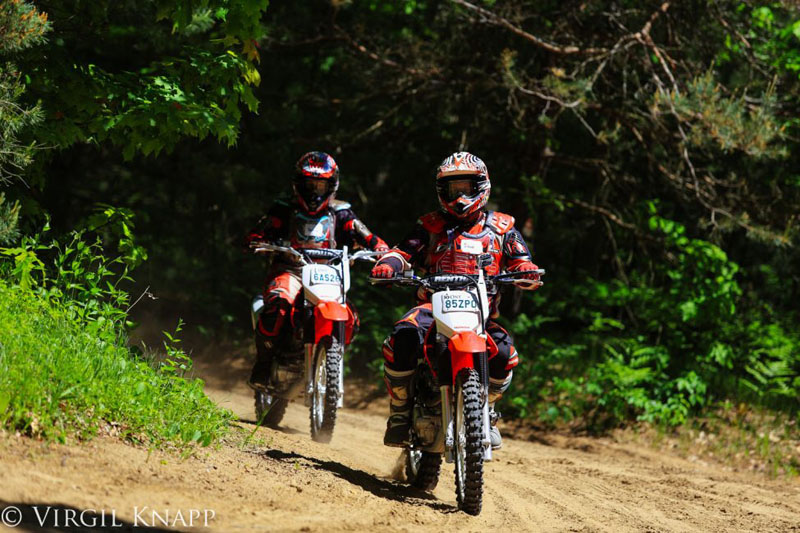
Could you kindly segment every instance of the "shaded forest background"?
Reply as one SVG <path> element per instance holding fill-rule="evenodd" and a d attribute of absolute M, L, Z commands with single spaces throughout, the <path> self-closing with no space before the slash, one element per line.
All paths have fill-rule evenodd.
<path fill-rule="evenodd" d="M 550 422 L 580 419 L 597 428 L 637 419 L 673 425 L 722 402 L 748 403 L 796 414 L 800 399 L 800 10 L 792 2 L 690 1 L 320 1 L 302 2 L 239 0 L 148 1 L 12 0 L 0 8 L 3 168 L 2 236 L 5 276 L 40 289 L 65 275 L 71 231 L 80 230 L 82 240 L 100 239 L 114 271 L 131 277 L 113 288 L 73 276 L 90 314 L 125 290 L 115 307 L 124 311 L 146 286 L 161 299 L 139 306 L 169 305 L 214 337 L 249 339 L 248 300 L 263 282 L 264 265 L 241 251 L 242 237 L 278 195 L 288 192 L 294 161 L 307 150 L 326 150 L 336 158 L 342 173 L 340 192 L 370 228 L 392 244 L 402 237 L 418 216 L 437 207 L 432 174 L 437 163 L 454 150 L 468 150 L 485 159 L 493 181 L 491 207 L 513 214 L 547 274 L 545 288 L 521 298 L 505 298 L 505 323 L 515 335 L 522 358 L 504 412 Z M 370 372 L 380 367 L 378 344 L 412 299 L 365 284 L 366 269 L 351 293 L 361 312 L 362 332 L 351 355 L 351 372 Z"/>

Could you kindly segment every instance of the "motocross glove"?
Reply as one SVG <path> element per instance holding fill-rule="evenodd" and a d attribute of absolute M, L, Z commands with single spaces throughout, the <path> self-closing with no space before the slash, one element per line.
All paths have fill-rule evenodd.
<path fill-rule="evenodd" d="M 393 277 L 396 275 L 396 271 L 391 264 L 378 262 L 373 268 L 371 272 L 371 277 L 376 278 L 381 278 L 388 279 Z"/>
<path fill-rule="evenodd" d="M 530 286 L 522 287 L 526 290 L 535 290 L 539 288 L 542 284 L 540 280 L 540 273 L 535 272 L 539 267 L 535 264 L 531 262 L 524 262 L 514 269 L 515 272 L 526 272 L 530 271 L 531 273 L 527 275 L 521 276 L 521 279 L 530 280 L 536 283 L 531 283 Z"/>
<path fill-rule="evenodd" d="M 537 265 L 531 262 L 524 262 L 519 265 L 514 271 L 520 272 L 535 271 L 539 269 Z M 535 272 L 530 272 L 532 273 L 521 277 L 524 279 L 529 279 L 535 281 L 540 281 L 540 274 Z"/>

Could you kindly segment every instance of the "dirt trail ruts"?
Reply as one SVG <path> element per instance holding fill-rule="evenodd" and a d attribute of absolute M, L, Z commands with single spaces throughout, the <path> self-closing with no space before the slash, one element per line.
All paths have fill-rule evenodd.
<path fill-rule="evenodd" d="M 729 472 L 717 466 L 700 465 L 638 445 L 617 443 L 606 438 L 574 438 L 546 435 L 536 441 L 509 440 L 486 467 L 484 509 L 480 516 L 472 517 L 456 511 L 452 465 L 444 465 L 439 485 L 431 495 L 404 486 L 393 477 L 400 451 L 382 446 L 384 400 L 370 402 L 368 398 L 341 411 L 331 445 L 315 444 L 308 435 L 308 412 L 301 403 L 291 404 L 281 430 L 259 429 L 245 449 L 229 443 L 183 460 L 174 454 L 151 452 L 122 443 L 113 437 L 101 437 L 82 445 L 46 445 L 23 438 L 0 434 L 0 509 L 12 504 L 22 509 L 26 530 L 38 530 L 33 506 L 54 505 L 56 511 L 93 509 L 114 514 L 123 528 L 107 528 L 113 532 L 144 525 L 164 527 L 151 512 L 187 531 L 203 525 L 202 518 L 186 528 L 191 510 L 215 512 L 206 529 L 225 532 L 246 531 L 625 531 L 648 532 L 675 531 L 773 531 L 800 532 L 800 482 L 769 479 L 753 474 Z M 209 396 L 241 417 L 243 426 L 252 430 L 252 396 L 244 383 L 249 363 L 243 358 L 214 359 L 207 357 L 198 362 L 197 371 L 206 381 Z M 183 521 L 175 519 L 179 510 Z"/>

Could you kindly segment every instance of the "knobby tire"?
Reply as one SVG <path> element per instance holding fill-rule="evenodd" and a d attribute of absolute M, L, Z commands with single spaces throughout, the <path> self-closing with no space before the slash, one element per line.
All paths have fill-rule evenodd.
<path fill-rule="evenodd" d="M 287 399 L 273 397 L 271 404 L 267 401 L 268 394 L 263 392 L 256 391 L 254 395 L 255 401 L 256 423 L 265 426 L 274 428 L 278 426 L 284 416 L 289 403 Z M 263 414 L 265 409 L 268 409 L 266 415 Z"/>
<path fill-rule="evenodd" d="M 457 476 L 457 483 L 456 492 L 459 509 L 471 515 L 479 515 L 482 508 L 483 484 L 483 427 L 482 418 L 483 412 L 481 400 L 481 387 L 477 371 L 468 367 L 459 373 L 457 381 L 457 394 L 461 394 L 463 398 L 463 413 L 456 413 L 456 416 L 464 416 L 466 439 L 464 450 L 465 474 L 464 479 L 460 479 L 458 461 L 456 461 Z"/>
<path fill-rule="evenodd" d="M 411 450 L 407 450 L 406 459 L 406 478 L 409 484 L 414 487 L 426 491 L 432 491 L 437 486 L 441 469 L 442 457 L 441 453 L 434 453 L 422 451 L 416 466 L 416 473 L 414 472 L 415 468 L 412 464 L 413 459 L 411 454 Z"/>
<path fill-rule="evenodd" d="M 317 442 L 327 443 L 331 441 L 337 415 L 339 392 L 340 361 L 342 356 L 341 345 L 337 340 L 333 339 L 330 347 L 326 350 L 325 359 L 325 394 L 322 407 L 322 423 L 318 425 L 315 416 L 314 404 L 316 397 L 315 390 L 312 396 L 312 406 L 310 410 L 310 422 L 312 439 Z M 317 368 L 319 363 L 314 364 L 314 388 L 317 388 Z"/>

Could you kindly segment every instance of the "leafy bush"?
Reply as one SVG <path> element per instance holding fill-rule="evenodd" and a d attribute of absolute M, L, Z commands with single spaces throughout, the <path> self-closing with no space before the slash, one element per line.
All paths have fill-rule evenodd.
<path fill-rule="evenodd" d="M 763 306 L 737 314 L 737 306 L 746 303 L 738 281 L 739 267 L 719 247 L 707 241 L 686 237 L 686 227 L 659 216 L 651 203 L 649 227 L 664 243 L 664 261 L 656 267 L 632 271 L 625 282 L 619 278 L 608 283 L 589 277 L 558 290 L 563 301 L 546 303 L 547 314 L 532 319 L 523 313 L 509 324 L 524 357 L 515 379 L 511 403 L 512 412 L 522 416 L 537 416 L 544 421 L 571 420 L 582 415 L 595 428 L 635 419 L 677 426 L 711 403 L 735 397 L 794 412 L 800 407 L 800 336 L 787 327 L 793 318 L 776 316 Z M 550 322 L 575 324 L 577 318 L 583 325 L 577 332 L 551 332 L 543 326 Z M 537 294 L 538 299 L 548 301 L 548 287 Z M 541 332 L 541 338 L 530 338 L 530 332 Z"/>
<path fill-rule="evenodd" d="M 64 441 L 69 435 L 89 438 L 106 422 L 132 441 L 158 446 L 168 443 L 185 446 L 195 443 L 207 445 L 226 432 L 232 414 L 216 405 L 204 395 L 202 380 L 185 378 L 191 367 L 191 358 L 172 345 L 179 341 L 167 333 L 170 343 L 165 343 L 166 356 L 160 361 L 141 357 L 126 346 L 125 330 L 129 296 L 118 285 L 127 278 L 127 260 L 141 255 L 131 243 L 120 247 L 130 253 L 109 260 L 102 255 L 103 248 L 99 240 L 86 240 L 84 233 L 74 233 L 67 244 L 39 244 L 40 238 L 24 238 L 20 246 L 0 251 L 14 261 L 0 263 L 2 277 L 14 279 L 14 284 L 0 279 L 0 301 L 4 302 L 0 317 L 0 425 L 23 431 L 33 436 Z M 52 262 L 47 266 L 38 256 L 52 255 Z"/>

